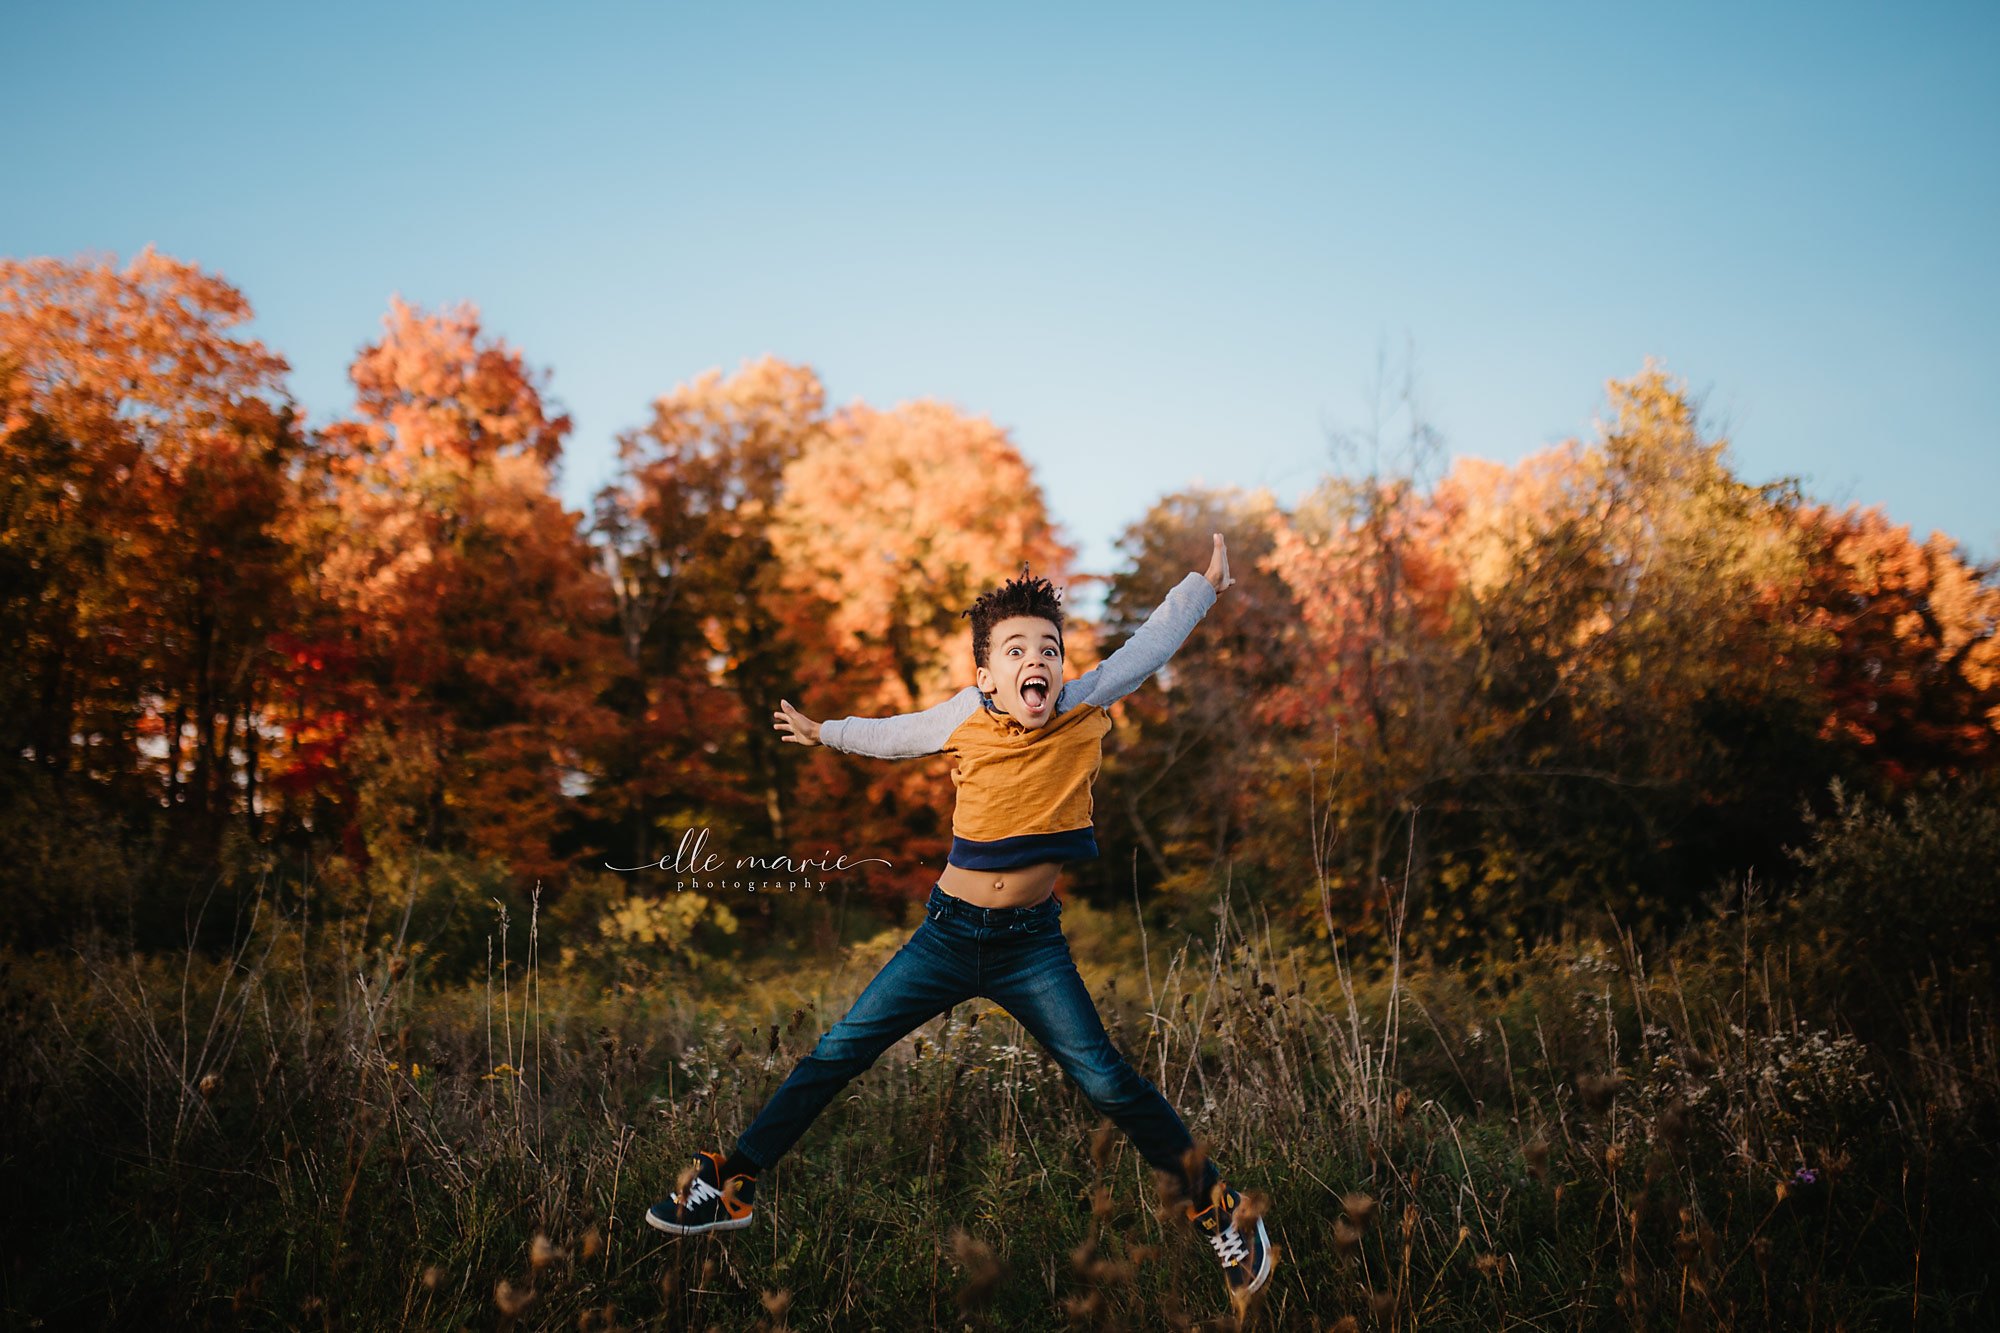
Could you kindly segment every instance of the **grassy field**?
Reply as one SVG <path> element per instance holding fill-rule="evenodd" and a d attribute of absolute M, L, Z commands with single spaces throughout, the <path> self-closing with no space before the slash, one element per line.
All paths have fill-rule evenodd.
<path fill-rule="evenodd" d="M 1232 1311 L 1214 1256 L 1159 1199 L 1153 1174 L 1004 1012 L 974 1001 L 931 1023 L 855 1082 L 761 1185 L 754 1227 L 719 1237 L 664 1239 L 639 1220 L 699 1147 L 724 1147 L 908 932 L 896 925 L 830 959 L 741 959 L 727 986 L 700 988 L 684 972 L 632 984 L 544 964 L 537 921 L 494 921 L 491 967 L 472 985 L 433 983 L 422 957 L 361 926 L 322 927 L 265 902 L 237 925 L 233 950 L 140 958 L 107 942 L 4 962 L 6 1317 L 10 1327 L 1185 1329 L 1993 1328 L 2000 1317 L 1987 1273 L 2000 1224 L 1993 1167 L 2000 1067 L 1991 1019 L 1949 1032 L 1917 1022 L 1870 1045 L 1813 1003 L 1796 935 L 1739 908 L 1686 934 L 1657 961 L 1629 941 L 1555 943 L 1473 975 L 1388 956 L 1351 968 L 1323 939 L 1285 945 L 1257 907 L 1223 891 L 1204 935 L 1142 933 L 1140 917 L 1068 903 L 1064 927 L 1116 1041 L 1181 1110 L 1197 1137 L 1265 1212 L 1281 1265 L 1251 1308 Z"/>

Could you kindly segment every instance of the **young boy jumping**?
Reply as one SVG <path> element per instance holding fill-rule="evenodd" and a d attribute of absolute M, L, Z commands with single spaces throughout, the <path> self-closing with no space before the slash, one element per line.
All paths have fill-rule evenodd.
<path fill-rule="evenodd" d="M 1105 710 L 1166 664 L 1231 580 L 1223 538 L 1216 534 L 1208 572 L 1187 574 L 1129 641 L 1092 671 L 1064 684 L 1061 596 L 1049 581 L 1024 575 L 980 596 L 970 610 L 977 683 L 931 709 L 882 719 L 846 718 L 817 724 L 783 701 L 773 723 L 789 742 L 890 759 L 945 752 L 956 758 L 952 851 L 927 901 L 926 919 L 783 1083 L 728 1154 L 702 1151 L 684 1188 L 649 1208 L 645 1221 L 664 1233 L 687 1234 L 749 1226 L 757 1177 L 789 1150 L 838 1091 L 917 1026 L 975 996 L 995 1000 L 1049 1051 L 1094 1107 L 1125 1131 L 1145 1159 L 1188 1191 L 1187 1212 L 1219 1254 L 1232 1294 L 1247 1295 L 1266 1284 L 1275 1262 L 1261 1218 L 1239 1231 L 1234 1218 L 1242 1198 L 1204 1158 L 1195 1177 L 1192 1136 L 1172 1106 L 1112 1045 L 1070 955 L 1053 890 L 1061 862 L 1095 858 L 1091 792 L 1110 722 Z"/>

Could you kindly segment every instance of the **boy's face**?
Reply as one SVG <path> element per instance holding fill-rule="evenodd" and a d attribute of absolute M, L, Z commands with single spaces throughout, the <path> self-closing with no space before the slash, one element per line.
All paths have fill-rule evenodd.
<path fill-rule="evenodd" d="M 993 697 L 996 704 L 1030 730 L 1041 728 L 1054 716 L 1055 700 L 1063 682 L 1063 651 L 1055 623 L 1039 617 L 1017 616 L 1000 621 L 991 628 L 988 649 L 988 662 L 977 667 L 977 688 Z"/>

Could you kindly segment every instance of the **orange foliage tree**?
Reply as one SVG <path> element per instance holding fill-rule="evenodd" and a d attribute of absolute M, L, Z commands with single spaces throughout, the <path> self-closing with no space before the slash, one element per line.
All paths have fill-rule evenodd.
<path fill-rule="evenodd" d="M 2000 754 L 2000 594 L 1992 568 L 1971 565 L 1943 533 L 1918 544 L 1906 526 L 1894 525 L 1877 509 L 1835 511 L 1810 505 L 1800 510 L 1800 530 L 1810 563 L 1803 594 L 1814 624 L 1825 636 L 1817 661 L 1817 683 L 1824 695 L 1823 737 L 1852 748 L 1895 787 L 1906 787 L 1922 774 L 1961 775 L 1991 767 Z"/>
<path fill-rule="evenodd" d="M 317 592 L 329 612 L 303 656 L 352 662 L 352 674 L 311 677 L 298 713 L 319 731 L 349 719 L 346 772 L 356 806 L 349 813 L 363 850 L 373 857 L 422 845 L 467 853 L 503 864 L 517 882 L 561 878 L 567 864 L 560 849 L 573 789 L 590 781 L 586 750 L 612 723 L 598 703 L 614 655 L 609 590 L 572 513 L 551 493 L 552 476 L 570 420 L 547 409 L 541 383 L 516 350 L 485 334 L 472 306 L 429 315 L 396 300 L 384 320 L 384 334 L 354 361 L 355 415 L 324 432 L 333 464 L 315 536 Z"/>
<path fill-rule="evenodd" d="M 283 395 L 284 361 L 239 332 L 252 313 L 242 294 L 220 278 L 148 248 L 121 267 L 109 259 L 0 261 L 0 631 L 9 646 L 0 713 L 14 796 L 44 849 L 63 819 L 37 801 L 82 786 L 105 795 L 112 818 L 86 837 L 158 811 L 163 855 L 148 859 L 166 879 L 212 855 L 230 818 L 257 837 L 265 801 L 264 721 L 276 665 L 270 641 L 294 618 L 296 561 L 283 535 L 299 501 L 294 479 L 310 449 Z M 48 885 L 57 896 L 90 893 L 90 884 Z M 36 857 L 7 858 L 32 878 Z"/>

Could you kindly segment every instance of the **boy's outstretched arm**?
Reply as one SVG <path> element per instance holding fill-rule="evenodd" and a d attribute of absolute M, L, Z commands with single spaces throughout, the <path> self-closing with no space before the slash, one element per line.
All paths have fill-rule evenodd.
<path fill-rule="evenodd" d="M 1121 647 L 1095 669 L 1066 684 L 1058 701 L 1058 712 L 1086 703 L 1106 706 L 1129 694 L 1172 657 L 1222 592 L 1233 584 L 1223 536 L 1214 534 L 1210 565 L 1206 574 L 1190 572 Z"/>
<path fill-rule="evenodd" d="M 922 711 L 883 718 L 844 718 L 815 723 L 782 699 L 780 711 L 773 712 L 774 728 L 783 734 L 783 740 L 808 746 L 821 744 L 838 751 L 892 759 L 916 757 L 940 752 L 953 730 L 980 706 L 977 688 L 969 686 L 941 704 Z"/>

